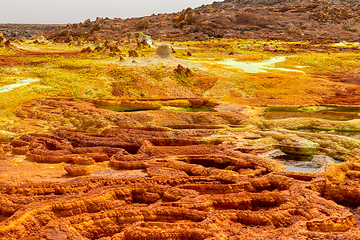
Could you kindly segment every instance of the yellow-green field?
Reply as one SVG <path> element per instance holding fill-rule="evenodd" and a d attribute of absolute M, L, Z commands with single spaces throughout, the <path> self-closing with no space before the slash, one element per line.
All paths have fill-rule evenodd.
<path fill-rule="evenodd" d="M 0 50 L 2 60 L 0 72 L 0 88 L 28 79 L 36 80 L 30 84 L 14 88 L 13 90 L 0 92 L 0 114 L 2 123 L 12 119 L 14 110 L 32 99 L 43 98 L 69 98 L 82 101 L 113 98 L 205 97 L 247 105 L 306 105 L 321 104 L 324 98 L 335 96 L 334 91 L 352 88 L 356 92 L 357 87 L 351 79 L 356 77 L 360 68 L 359 45 L 350 43 L 337 45 L 313 45 L 306 43 L 269 42 L 257 40 L 225 39 L 221 40 L 212 39 L 206 42 L 168 42 L 174 49 L 173 57 L 162 59 L 155 56 L 156 46 L 135 48 L 140 56 L 136 58 L 128 57 L 128 50 L 133 47 L 129 44 L 120 46 L 121 53 L 111 57 L 100 53 L 78 53 L 81 49 L 88 46 L 93 48 L 104 43 L 59 44 L 48 42 L 41 44 L 36 44 L 29 41 L 21 43 L 12 43 L 18 49 L 12 52 L 3 47 Z M 283 61 L 271 64 L 261 72 L 251 73 L 230 63 L 245 62 L 250 65 L 263 62 L 276 57 L 286 57 Z M 175 73 L 174 70 L 178 64 L 190 68 L 195 75 L 191 76 Z M 123 55 L 124 61 L 118 59 Z"/>

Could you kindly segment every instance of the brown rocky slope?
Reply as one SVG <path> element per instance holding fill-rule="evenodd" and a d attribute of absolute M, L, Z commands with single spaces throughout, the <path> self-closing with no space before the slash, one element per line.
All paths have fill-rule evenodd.
<path fill-rule="evenodd" d="M 276 39 L 290 41 L 313 41 L 318 42 L 328 41 L 332 42 L 347 41 L 359 41 L 360 21 L 360 4 L 356 1 L 312 1 L 308 0 L 302 1 L 232 1 L 216 2 L 211 5 L 204 6 L 194 9 L 186 9 L 179 13 L 151 15 L 146 17 L 126 19 L 117 18 L 113 19 L 99 18 L 95 21 L 88 20 L 82 23 L 68 25 L 60 30 L 44 32 L 45 38 L 61 41 L 68 41 L 79 39 L 93 40 L 100 39 L 121 39 L 140 31 L 156 39 L 169 40 L 203 40 L 211 38 L 251 38 Z"/>
<path fill-rule="evenodd" d="M 65 27 L 65 25 L 63 24 L 14 24 L 8 23 L 6 24 L 0 24 L 0 31 L 6 39 L 22 39 L 23 37 L 27 38 L 31 38 L 31 37 L 44 31 L 53 31 Z"/>

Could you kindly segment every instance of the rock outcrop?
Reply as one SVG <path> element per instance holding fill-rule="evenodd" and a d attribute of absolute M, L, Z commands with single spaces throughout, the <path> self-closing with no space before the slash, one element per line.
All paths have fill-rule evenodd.
<path fill-rule="evenodd" d="M 178 74 L 188 76 L 186 77 L 193 76 L 193 72 L 188 68 L 186 68 L 179 64 L 175 70 L 173 71 Z"/>
<path fill-rule="evenodd" d="M 76 38 L 83 37 L 90 39 L 119 39 L 132 36 L 140 31 L 154 39 L 173 40 L 206 40 L 212 38 L 248 38 L 273 39 L 291 41 L 333 42 L 348 41 L 358 41 L 357 33 L 360 27 L 358 21 L 359 3 L 351 0 L 343 1 L 328 0 L 319 2 L 307 1 L 297 1 L 293 0 L 283 1 L 268 0 L 264 1 L 234 1 L 215 2 L 211 5 L 204 6 L 194 9 L 185 9 L 181 12 L 170 14 L 160 14 L 139 18 L 125 19 L 104 19 L 100 18 L 95 21 L 90 21 L 85 24 L 70 24 L 62 29 L 44 33 L 48 39 L 63 41 L 70 30 Z M 102 25 L 98 31 L 89 31 L 97 25 Z"/>

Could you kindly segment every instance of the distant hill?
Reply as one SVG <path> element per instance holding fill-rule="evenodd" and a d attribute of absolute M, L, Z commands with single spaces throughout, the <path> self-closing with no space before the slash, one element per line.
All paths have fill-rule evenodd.
<path fill-rule="evenodd" d="M 250 0 L 226 0 L 208 5 L 204 5 L 194 9 L 189 8 L 177 13 L 161 14 L 142 17 L 125 19 L 117 18 L 113 19 L 103 18 L 98 18 L 94 21 L 87 20 L 77 24 L 69 24 L 60 29 L 54 30 L 47 30 L 41 33 L 47 38 L 60 42 L 68 42 L 80 40 L 95 41 L 99 39 L 113 39 L 118 40 L 140 32 L 150 36 L 155 39 L 170 40 L 205 40 L 211 38 L 248 38 L 275 39 L 289 41 L 337 42 L 342 41 L 360 41 L 360 3 L 356 0 Z"/>
<path fill-rule="evenodd" d="M 7 38 L 12 39 L 10 38 L 20 39 L 24 37 L 29 38 L 36 34 L 38 34 L 46 30 L 47 31 L 52 31 L 63 28 L 63 27 L 67 25 L 61 24 L 1 24 L 0 22 L 0 33 L 3 33 L 4 37 Z"/>
<path fill-rule="evenodd" d="M 204 5 L 198 8 L 200 9 L 211 8 L 220 9 L 225 7 L 230 8 L 235 8 L 256 7 L 261 7 L 268 6 L 277 7 L 286 5 L 291 4 L 302 4 L 311 3 L 318 4 L 324 2 L 332 4 L 348 4 L 355 5 L 359 3 L 359 1 L 357 0 L 306 0 L 308 1 L 300 0 L 227 0 L 223 1 L 218 1 L 220 2 L 215 1 L 214 3 L 208 5 Z"/>

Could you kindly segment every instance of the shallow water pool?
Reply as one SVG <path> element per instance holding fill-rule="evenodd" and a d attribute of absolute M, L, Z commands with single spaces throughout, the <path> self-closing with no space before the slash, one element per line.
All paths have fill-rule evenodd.
<path fill-rule="evenodd" d="M 318 118 L 330 120 L 345 121 L 356 119 L 360 119 L 360 108 L 354 107 L 355 108 L 337 107 L 317 107 L 311 110 L 313 108 L 279 107 L 268 107 L 263 116 L 266 120 L 284 119 L 289 118 L 301 118 L 305 117 L 310 118 Z"/>
<path fill-rule="evenodd" d="M 38 79 L 27 79 L 25 80 L 21 80 L 19 83 L 7 85 L 2 87 L 0 87 L 0 93 L 12 91 L 14 89 L 22 86 L 27 85 L 34 82 L 38 82 L 40 80 Z"/>
<path fill-rule="evenodd" d="M 277 56 L 279 57 L 274 57 L 268 60 L 261 62 L 240 62 L 232 60 L 227 60 L 219 62 L 219 63 L 230 66 L 236 68 L 241 68 L 244 72 L 251 73 L 263 73 L 268 71 L 266 70 L 275 70 L 288 71 L 304 73 L 304 71 L 285 68 L 280 68 L 272 66 L 276 63 L 283 62 L 287 59 L 283 56 Z"/>

